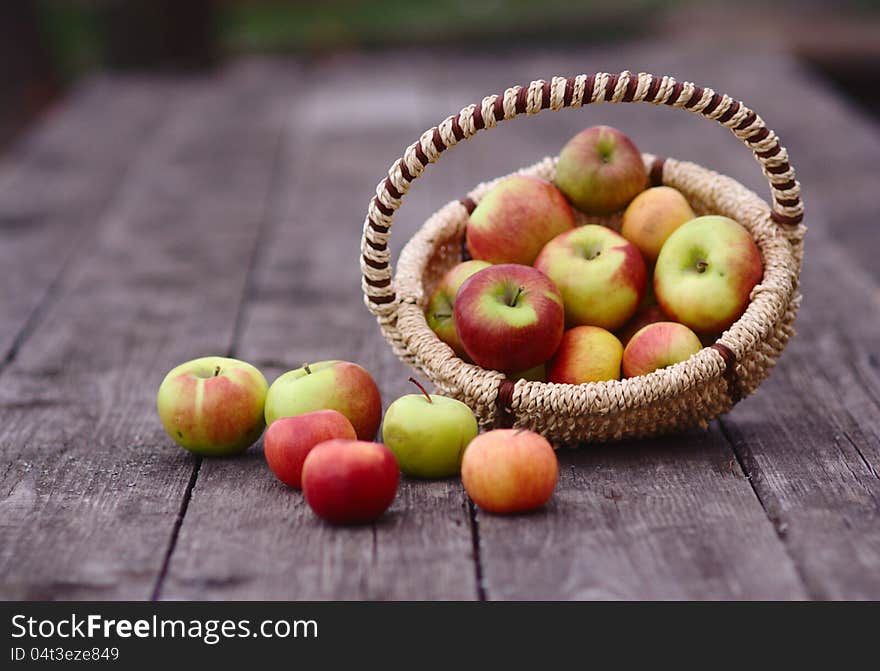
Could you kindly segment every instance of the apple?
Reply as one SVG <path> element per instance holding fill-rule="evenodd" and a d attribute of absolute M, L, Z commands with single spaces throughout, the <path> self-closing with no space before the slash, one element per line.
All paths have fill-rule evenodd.
<path fill-rule="evenodd" d="M 264 428 L 263 408 L 267 393 L 267 383 L 261 372 L 250 364 L 239 360 L 215 356 L 193 359 L 176 367 L 166 375 L 159 388 L 157 398 L 158 414 L 165 430 L 178 444 L 193 453 L 205 456 L 226 456 L 243 452 L 260 437 Z"/>
<path fill-rule="evenodd" d="M 649 324 L 664 321 L 668 321 L 669 319 L 658 305 L 643 305 L 636 313 L 616 334 L 621 343 L 625 346 L 636 332 Z"/>
<path fill-rule="evenodd" d="M 591 326 L 579 326 L 565 332 L 560 345 L 548 364 L 547 378 L 549 382 L 573 384 L 578 384 L 620 379 L 623 346 L 616 336 L 601 327 Z"/>
<path fill-rule="evenodd" d="M 265 458 L 270 468 L 279 480 L 290 487 L 300 488 L 302 466 L 307 455 L 317 444 L 334 438 L 355 440 L 357 436 L 354 428 L 349 420 L 336 410 L 320 410 L 301 415 L 281 418 L 271 423 L 266 431 L 263 442 Z"/>
<path fill-rule="evenodd" d="M 276 379 L 269 388 L 265 403 L 265 421 L 270 425 L 279 418 L 295 416 L 323 409 L 333 409 L 343 414 L 351 423 L 360 439 L 371 440 L 377 433 L 382 413 L 380 393 L 376 384 L 368 372 L 356 364 L 344 361 L 330 360 L 307 365 L 283 374 Z"/>
<path fill-rule="evenodd" d="M 671 233 L 683 224 L 696 216 L 685 197 L 676 189 L 666 186 L 658 186 L 646 190 L 636 196 L 625 210 L 622 219 L 621 234 L 638 248 L 647 262 L 651 265 L 655 262 L 664 243 Z"/>
<path fill-rule="evenodd" d="M 453 309 L 456 295 L 463 282 L 476 272 L 490 266 L 490 262 L 474 259 L 457 264 L 449 270 L 441 279 L 431 297 L 425 311 L 428 325 L 437 335 L 440 339 L 451 347 L 459 357 L 464 358 L 466 354 L 456 333 L 453 318 Z"/>
<path fill-rule="evenodd" d="M 445 478 L 459 473 L 463 452 L 472 439 L 478 435 L 478 425 L 474 414 L 467 405 L 455 399 L 440 395 L 429 394 L 413 377 L 409 379 L 420 388 L 421 393 L 404 395 L 393 402 L 386 411 L 382 429 L 383 442 L 394 454 L 401 470 L 408 475 L 419 478 Z"/>
<path fill-rule="evenodd" d="M 596 126 L 586 129 L 575 136 L 562 148 L 556 167 L 555 183 L 576 208 L 589 215 L 608 215 L 619 211 L 626 207 L 632 199 L 647 187 L 648 176 L 641 154 L 632 141 L 620 131 L 608 126 Z"/>
<path fill-rule="evenodd" d="M 654 272 L 654 290 L 661 308 L 672 319 L 686 325 L 698 333 L 709 334 L 721 333 L 740 317 L 749 303 L 751 291 L 762 279 L 763 267 L 760 251 L 747 230 L 734 220 L 718 215 L 697 217 L 684 224 L 671 234 L 661 249 Z"/>
<path fill-rule="evenodd" d="M 562 193 L 550 182 L 533 176 L 515 175 L 504 179 L 487 192 L 469 217 L 466 229 L 467 246 L 472 257 L 495 263 L 514 263 L 530 265 L 546 243 L 557 235 L 574 227 L 575 223 L 574 213 Z"/>
<path fill-rule="evenodd" d="M 396 495 L 400 473 L 396 459 L 390 450 L 380 443 L 355 440 L 334 439 L 317 444 L 306 456 L 302 470 L 302 487 L 305 500 L 310 507 L 319 517 L 333 524 L 359 524 L 373 521 L 382 515 L 392 503 Z"/>
<path fill-rule="evenodd" d="M 558 463 L 556 455 L 550 443 L 537 433 L 522 429 L 498 429 L 481 434 L 470 443 L 463 456 L 461 474 L 465 490 L 477 506 L 489 512 L 503 514 L 526 512 L 543 506 L 552 496 L 558 477 Z"/>
<path fill-rule="evenodd" d="M 647 374 L 655 370 L 666 367 L 685 360 L 702 349 L 702 344 L 696 334 L 685 325 L 675 322 L 663 321 L 647 325 L 634 334 L 624 349 L 622 364 L 624 377 L 628 378 Z"/>
<path fill-rule="evenodd" d="M 566 322 L 568 326 L 593 325 L 612 331 L 620 327 L 634 314 L 645 292 L 647 269 L 639 251 L 634 245 L 612 230 L 601 225 L 586 225 L 559 236 L 546 245 L 535 261 L 535 267 L 547 275 L 557 286 L 564 300 Z"/>
<path fill-rule="evenodd" d="M 564 327 L 564 311 L 562 299 L 556 287 L 544 274 L 528 266 L 513 264 L 500 264 L 481 270 L 466 280 L 457 294 L 454 309 L 454 320 L 457 333 L 467 354 L 474 362 L 482 367 L 507 372 L 521 371 L 541 364 L 555 351 L 561 339 Z"/>

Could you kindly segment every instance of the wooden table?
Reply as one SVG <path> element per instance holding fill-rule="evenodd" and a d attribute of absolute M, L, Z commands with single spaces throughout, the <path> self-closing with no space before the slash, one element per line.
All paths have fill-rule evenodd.
<path fill-rule="evenodd" d="M 696 44 L 682 48 L 648 43 L 618 49 L 485 54 L 404 52 L 294 61 L 243 61 L 206 77 L 100 76 L 85 82 L 2 160 L 0 171 L 0 597 L 20 599 L 880 599 L 880 316 L 878 126 L 787 56 L 761 48 L 733 53 Z M 386 403 L 407 390 L 407 369 L 394 359 L 361 301 L 358 264 L 359 235 L 367 202 L 389 163 L 424 130 L 471 101 L 530 79 L 624 67 L 690 79 L 742 99 L 761 113 L 787 144 L 804 189 L 809 229 L 798 335 L 760 391 L 708 429 L 668 438 L 564 451 L 557 494 L 544 512 L 506 519 L 473 512 L 458 481 L 404 482 L 389 514 L 370 527 L 336 529 L 318 522 L 298 495 L 279 484 L 268 472 L 258 445 L 240 458 L 199 460 L 172 444 L 155 415 L 155 391 L 168 368 L 207 353 L 237 356 L 260 366 L 269 379 L 304 362 L 338 357 L 360 362 L 376 375 Z M 646 151 L 698 161 L 767 194 L 758 166 L 732 135 L 711 123 L 669 108 L 604 105 L 510 122 L 455 149 L 414 186 L 391 242 L 396 251 L 431 211 L 479 182 L 556 152 L 579 128 L 602 122 L 620 126 Z"/>

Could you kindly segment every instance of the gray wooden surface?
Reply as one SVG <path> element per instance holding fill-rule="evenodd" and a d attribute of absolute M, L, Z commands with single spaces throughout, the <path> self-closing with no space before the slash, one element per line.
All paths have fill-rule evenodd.
<path fill-rule="evenodd" d="M 0 536 L 0 597 L 7 599 L 849 599 L 880 599 L 880 284 L 876 155 L 880 152 L 879 128 L 786 55 L 756 49 L 730 60 L 721 50 L 646 44 L 612 50 L 484 55 L 394 53 L 295 61 L 244 61 L 206 77 L 100 77 L 87 82 L 0 161 Z M 370 527 L 335 529 L 318 522 L 299 497 L 270 476 L 258 445 L 238 459 L 199 460 L 178 449 L 164 434 L 154 411 L 155 390 L 167 370 L 183 360 L 211 353 L 237 356 L 260 366 L 270 378 L 305 361 L 334 357 L 359 361 L 375 374 L 386 404 L 407 390 L 407 369 L 394 359 L 361 301 L 357 260 L 362 217 L 375 184 L 409 141 L 463 105 L 533 78 L 626 68 L 687 78 L 742 99 L 761 113 L 787 145 L 802 182 L 810 226 L 798 334 L 761 390 L 705 432 L 562 452 L 558 493 L 545 511 L 504 519 L 473 510 L 458 481 L 403 482 L 389 514 Z M 455 149 L 413 187 L 391 242 L 398 249 L 432 210 L 483 180 L 556 152 L 570 135 L 593 123 L 612 123 L 631 135 L 643 150 L 693 160 L 736 177 L 763 195 L 767 189 L 750 154 L 721 128 L 676 110 L 646 106 L 600 106 L 508 122 Z"/>

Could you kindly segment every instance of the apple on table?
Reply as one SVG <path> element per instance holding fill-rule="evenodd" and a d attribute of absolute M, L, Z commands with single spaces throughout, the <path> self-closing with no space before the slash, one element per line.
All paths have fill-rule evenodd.
<path fill-rule="evenodd" d="M 263 411 L 268 385 L 262 373 L 249 363 L 227 357 L 209 356 L 188 361 L 174 368 L 166 375 L 159 388 L 157 396 L 157 406 L 159 417 L 168 435 L 188 451 L 204 456 L 226 456 L 243 452 L 259 438 L 265 426 Z"/>
<path fill-rule="evenodd" d="M 360 439 L 371 440 L 375 437 L 380 424 L 382 411 L 380 393 L 376 383 L 367 371 L 359 365 L 347 361 L 329 360 L 306 365 L 281 375 L 270 385 L 265 402 L 265 422 L 270 425 L 279 418 L 300 415 L 318 410 L 328 409 L 337 410 L 350 421 Z"/>
<path fill-rule="evenodd" d="M 545 275 L 532 267 L 515 264 L 499 264 L 479 271 L 466 280 L 460 289 L 455 301 L 454 316 L 455 327 L 464 348 L 472 360 L 482 367 L 507 372 L 522 371 L 539 365 L 546 361 L 556 349 L 561 339 L 564 326 L 564 311 L 562 298 L 553 282 Z"/>
<path fill-rule="evenodd" d="M 347 418 L 336 410 L 320 410 L 299 415 L 281 418 L 272 422 L 266 430 L 263 442 L 264 455 L 271 470 L 282 483 L 294 488 L 300 488 L 302 467 L 308 453 L 319 443 L 333 439 L 357 439 L 355 429 Z"/>
<path fill-rule="evenodd" d="M 587 129 L 574 136 L 561 150 L 556 166 L 555 183 L 576 208 L 587 214 L 596 215 L 609 215 L 624 209 L 634 197 L 647 187 L 648 176 L 641 154 L 633 142 L 619 130 L 608 126 L 596 126 Z"/>
<path fill-rule="evenodd" d="M 443 478 L 458 474 L 464 449 L 478 434 L 478 425 L 472 410 L 463 402 L 442 395 L 430 394 L 413 378 L 409 379 L 419 388 L 421 393 L 404 395 L 393 402 L 386 411 L 382 428 L 383 442 L 394 454 L 402 471 L 409 476 L 420 478 Z"/>
<path fill-rule="evenodd" d="M 304 498 L 309 506 L 319 517 L 333 524 L 362 524 L 374 521 L 386 511 L 396 497 L 400 470 L 393 454 L 384 444 L 367 441 L 335 439 L 319 443 L 307 454 L 302 469 L 302 486 Z"/>
<path fill-rule="evenodd" d="M 499 514 L 521 513 L 537 509 L 546 504 L 552 495 L 558 479 L 558 463 L 556 455 L 550 443 L 539 434 L 523 429 L 497 429 L 481 434 L 471 442 L 465 451 L 461 468 L 462 481 L 466 491 L 477 506 L 486 511 Z"/>

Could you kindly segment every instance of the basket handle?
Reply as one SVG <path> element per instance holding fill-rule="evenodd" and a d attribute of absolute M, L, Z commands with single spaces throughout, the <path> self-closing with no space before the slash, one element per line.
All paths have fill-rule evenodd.
<path fill-rule="evenodd" d="M 537 80 L 524 87 L 513 86 L 500 95 L 486 96 L 479 105 L 469 105 L 421 135 L 390 168 L 387 177 L 378 184 L 364 223 L 361 251 L 362 286 L 367 307 L 386 326 L 395 319 L 397 298 L 392 284 L 392 269 L 388 244 L 393 218 L 412 182 L 420 176 L 428 164 L 436 162 L 442 152 L 481 130 L 495 127 L 499 121 L 511 119 L 522 113 L 532 115 L 549 108 L 554 111 L 599 102 L 645 102 L 682 108 L 716 121 L 726 127 L 752 151 L 769 183 L 773 200 L 770 217 L 781 226 L 790 231 L 802 221 L 804 208 L 800 198 L 800 188 L 786 151 L 775 134 L 756 113 L 737 100 L 689 82 L 677 82 L 671 77 L 624 71 L 619 74 L 599 73 L 565 78 L 556 76 L 549 82 Z M 653 169 L 662 171 L 662 163 L 657 163 Z"/>

